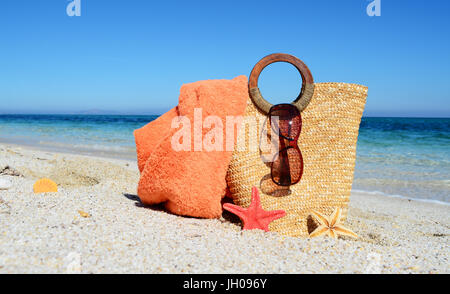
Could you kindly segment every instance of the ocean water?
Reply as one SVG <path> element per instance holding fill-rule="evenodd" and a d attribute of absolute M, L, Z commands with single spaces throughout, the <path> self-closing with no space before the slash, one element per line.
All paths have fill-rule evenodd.
<path fill-rule="evenodd" d="M 362 118 L 358 140 L 355 173 L 353 189 L 428 200 L 435 200 L 450 203 L 450 118 Z M 138 128 L 157 118 L 157 116 L 113 115 L 0 115 L 0 142 L 13 143 L 32 146 L 43 149 L 136 159 L 133 131 Z"/>
<path fill-rule="evenodd" d="M 450 202 L 450 118 L 363 118 L 360 127 L 357 148 L 357 155 L 353 188 L 368 191 L 376 191 L 392 195 L 400 195 L 413 198 L 430 199 L 446 202 Z"/>
<path fill-rule="evenodd" d="M 6 142 L 33 146 L 42 149 L 69 151 L 78 153 L 111 156 L 115 156 L 128 159 L 136 159 L 136 151 L 133 134 L 133 130 L 141 127 L 158 117 L 153 115 L 144 116 L 140 115 L 0 115 L 0 142 Z"/>

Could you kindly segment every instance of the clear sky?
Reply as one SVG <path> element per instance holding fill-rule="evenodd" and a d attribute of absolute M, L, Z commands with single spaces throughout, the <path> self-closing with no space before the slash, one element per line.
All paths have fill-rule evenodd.
<path fill-rule="evenodd" d="M 248 75 L 254 64 L 265 55 L 276 52 L 290 53 L 302 59 L 311 69 L 315 82 L 348 82 L 368 85 L 369 93 L 365 116 L 450 116 L 450 0 L 381 0 L 381 16 L 370 17 L 365 13 L 369 0 L 218 1 L 81 0 L 81 16 L 70 17 L 65 13 L 69 0 L 1 0 L 0 8 L 0 113 L 64 113 L 98 109 L 111 112 L 160 114 L 177 104 L 179 89 L 182 84 L 204 79 L 231 78 L 243 74 Z M 264 71 L 260 79 L 260 87 L 265 97 L 273 103 L 290 102 L 296 95 L 301 83 L 296 70 L 287 64 L 273 64 Z"/>

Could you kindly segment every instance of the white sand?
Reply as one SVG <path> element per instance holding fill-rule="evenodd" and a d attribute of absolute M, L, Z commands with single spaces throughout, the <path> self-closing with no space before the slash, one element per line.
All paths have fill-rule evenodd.
<path fill-rule="evenodd" d="M 363 273 L 367 272 L 398 273 L 450 273 L 449 261 L 449 248 L 450 206 L 360 193 L 352 193 L 347 225 L 360 235 L 360 240 L 343 239 L 335 240 L 325 237 L 310 239 L 291 238 L 260 231 L 242 231 L 239 223 L 232 223 L 225 218 L 209 220 L 181 217 L 167 213 L 160 207 L 143 207 L 135 195 L 139 175 L 136 162 L 47 152 L 4 144 L 0 144 L 0 171 L 8 165 L 24 176 L 2 175 L 0 177 L 11 181 L 12 187 L 7 190 L 0 190 L 0 273 L 246 273 Z M 59 193 L 33 194 L 32 187 L 34 181 L 42 177 L 50 177 L 59 183 Z M 88 213 L 89 217 L 81 217 L 79 210 Z"/>

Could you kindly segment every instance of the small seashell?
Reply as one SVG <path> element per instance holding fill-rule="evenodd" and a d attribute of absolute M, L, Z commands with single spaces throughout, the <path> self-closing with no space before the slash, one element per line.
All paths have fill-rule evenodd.
<path fill-rule="evenodd" d="M 52 192 L 56 192 L 58 191 L 56 183 L 49 179 L 44 178 L 35 182 L 34 186 L 33 184 L 33 189 L 34 193 L 41 193 Z"/>
<path fill-rule="evenodd" d="M 4 178 L 0 178 L 0 190 L 9 190 L 7 189 L 11 188 L 12 184 L 9 180 Z"/>
<path fill-rule="evenodd" d="M 78 214 L 79 213 L 81 217 L 86 218 L 90 217 L 90 214 L 85 212 L 81 210 L 78 210 Z"/>

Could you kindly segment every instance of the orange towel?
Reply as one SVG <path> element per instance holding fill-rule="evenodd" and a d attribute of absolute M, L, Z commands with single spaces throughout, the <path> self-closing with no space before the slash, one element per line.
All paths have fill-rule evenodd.
<path fill-rule="evenodd" d="M 243 116 L 248 98 L 249 98 L 247 80 L 246 76 L 239 76 L 232 80 L 207 80 L 184 85 L 180 89 L 179 105 L 152 122 L 134 132 L 137 150 L 138 165 L 141 175 L 138 187 L 138 195 L 144 204 L 155 204 L 164 202 L 167 210 L 179 215 L 185 215 L 197 217 L 212 218 L 220 217 L 222 212 L 221 199 L 226 195 L 226 182 L 225 177 L 233 151 L 226 151 L 226 133 L 225 129 L 227 116 Z M 194 139 L 199 138 L 194 135 L 194 111 L 201 108 L 202 120 L 211 115 L 219 117 L 223 126 L 223 151 L 206 151 L 202 145 L 202 151 L 194 151 Z M 183 116 L 190 121 L 191 146 L 190 151 L 175 151 L 172 146 L 172 138 L 175 133 L 179 132 L 181 127 L 172 128 L 172 119 L 178 119 L 177 116 Z M 205 141 L 205 135 L 212 129 L 204 127 L 201 132 L 201 138 Z M 234 143 L 236 139 L 236 129 L 234 135 Z"/>
<path fill-rule="evenodd" d="M 139 171 L 142 173 L 146 162 L 148 158 L 152 152 L 162 141 L 166 139 L 167 135 L 172 135 L 171 128 L 171 120 L 179 115 L 177 107 L 175 107 L 143 127 L 134 131 L 135 138 L 137 150 L 137 159 Z"/>

